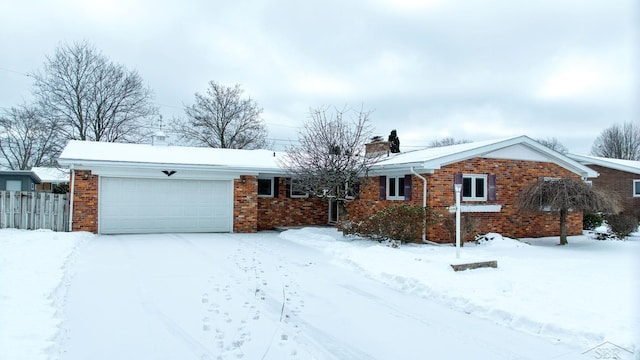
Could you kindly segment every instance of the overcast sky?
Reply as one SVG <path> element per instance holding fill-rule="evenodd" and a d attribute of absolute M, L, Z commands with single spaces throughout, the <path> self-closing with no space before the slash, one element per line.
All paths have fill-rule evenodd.
<path fill-rule="evenodd" d="M 152 89 L 165 121 L 183 114 L 183 104 L 192 104 L 195 92 L 205 93 L 210 79 L 229 86 L 238 83 L 264 110 L 264 119 L 276 147 L 297 139 L 298 130 L 307 118 L 309 108 L 326 105 L 362 107 L 371 111 L 376 134 L 386 137 L 392 129 L 397 129 L 403 152 L 446 136 L 477 141 L 525 134 L 533 138 L 556 138 L 574 153 L 587 154 L 599 132 L 617 122 L 640 121 L 639 89 L 640 9 L 636 0 L 454 0 L 295 1 L 129 0 L 0 0 L 0 109 L 31 101 L 31 79 L 23 74 L 41 69 L 47 55 L 52 55 L 59 44 L 87 40 L 111 60 L 136 70 Z"/>

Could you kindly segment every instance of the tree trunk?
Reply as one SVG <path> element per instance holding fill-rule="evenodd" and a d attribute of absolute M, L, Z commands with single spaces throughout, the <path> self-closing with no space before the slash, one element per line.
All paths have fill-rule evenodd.
<path fill-rule="evenodd" d="M 564 245 L 568 244 L 567 237 L 566 225 L 567 223 L 567 214 L 568 210 L 566 209 L 561 209 L 560 212 L 560 245 Z"/>

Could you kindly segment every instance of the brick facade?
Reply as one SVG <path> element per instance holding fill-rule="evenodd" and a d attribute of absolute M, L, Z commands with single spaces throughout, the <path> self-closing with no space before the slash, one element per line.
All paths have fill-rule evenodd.
<path fill-rule="evenodd" d="M 633 197 L 633 180 L 640 180 L 640 174 L 636 174 L 597 165 L 587 165 L 600 174 L 597 178 L 591 179 L 594 187 L 599 188 L 612 193 L 619 198 L 623 207 L 623 212 L 629 215 L 633 215 L 640 218 L 640 197 Z"/>
<path fill-rule="evenodd" d="M 98 187 L 99 179 L 97 175 L 93 175 L 90 170 L 77 170 L 72 172 L 72 176 L 75 171 L 75 179 L 72 179 L 70 183 L 75 183 L 73 195 L 73 218 L 71 231 L 86 231 L 94 233 L 98 233 Z"/>
<path fill-rule="evenodd" d="M 241 176 L 241 179 L 234 179 L 234 215 L 233 232 L 248 233 L 256 232 L 258 229 L 258 203 L 257 199 L 258 189 L 258 180 L 256 176 Z"/>
<path fill-rule="evenodd" d="M 422 174 L 427 180 L 427 206 L 433 211 L 444 216 L 449 214 L 449 207 L 455 203 L 453 186 L 455 173 L 476 174 L 496 174 L 496 201 L 466 202 L 464 204 L 490 204 L 503 205 L 499 213 L 468 213 L 481 221 L 477 233 L 495 232 L 517 238 L 555 236 L 559 235 L 559 216 L 554 213 L 543 214 L 537 213 L 520 213 L 513 205 L 515 198 L 522 187 L 538 180 L 538 177 L 570 177 L 579 178 L 579 176 L 553 163 L 540 162 L 476 158 L 449 165 L 437 170 L 432 175 Z M 347 204 L 348 216 L 360 216 L 374 212 L 384 207 L 404 203 L 422 207 L 423 191 L 422 179 L 412 176 L 412 197 L 410 201 L 379 200 L 379 177 L 370 178 L 362 190 L 358 200 Z M 450 236 L 442 224 L 435 224 L 428 228 L 427 236 L 429 240 L 439 242 L 450 242 Z M 582 213 L 569 212 L 567 230 L 568 235 L 577 235 L 582 233 Z"/>
<path fill-rule="evenodd" d="M 319 199 L 307 198 L 294 199 L 287 197 L 287 191 L 284 178 L 280 178 L 279 196 L 272 198 L 258 198 L 258 181 L 256 176 L 241 176 L 240 179 L 234 179 L 234 187 L 233 232 L 250 233 L 260 230 L 273 229 L 274 226 L 289 226 L 320 225 L 328 223 L 328 205 Z M 98 233 L 98 195 L 99 177 L 88 170 L 76 170 L 73 211 L 73 231 L 85 231 Z"/>
<path fill-rule="evenodd" d="M 258 197 L 258 230 L 267 230 L 279 226 L 283 227 L 290 226 L 317 225 L 324 225 L 328 223 L 328 203 L 318 198 L 293 198 L 289 197 L 288 190 L 285 178 L 278 178 L 277 192 L 277 196 L 271 197 Z"/>

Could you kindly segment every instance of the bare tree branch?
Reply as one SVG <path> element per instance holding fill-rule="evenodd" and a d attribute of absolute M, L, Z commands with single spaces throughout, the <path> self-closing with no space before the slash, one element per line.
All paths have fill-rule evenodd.
<path fill-rule="evenodd" d="M 217 148 L 254 149 L 266 147 L 267 132 L 264 122 L 261 118 L 262 110 L 252 98 L 242 98 L 243 91 L 237 83 L 234 87 L 227 87 L 211 81 L 206 95 L 195 93 L 195 104 L 185 106 L 186 120 L 176 120 L 173 125 L 173 131 L 180 135 L 182 140 L 193 145 Z"/>
<path fill-rule="evenodd" d="M 467 143 L 471 143 L 473 141 L 469 140 L 457 140 L 452 137 L 446 137 L 438 140 L 434 140 L 429 143 L 427 147 L 432 148 L 448 146 Z"/>
<path fill-rule="evenodd" d="M 153 94 L 149 88 L 145 87 L 141 78 L 136 71 L 129 71 L 123 66 L 112 62 L 85 41 L 71 45 L 58 46 L 53 57 L 47 57 L 43 71 L 32 75 L 35 79 L 35 94 L 44 110 L 60 124 L 65 138 L 96 141 L 119 142 L 140 142 L 149 136 L 151 119 L 157 115 L 158 109 L 152 104 Z"/>
<path fill-rule="evenodd" d="M 299 136 L 300 145 L 288 147 L 286 159 L 283 164 L 292 178 L 296 179 L 304 191 L 321 198 L 343 201 L 354 196 L 360 183 L 361 178 L 367 175 L 369 169 L 379 158 L 366 156 L 364 152 L 366 142 L 371 136 L 372 130 L 369 117 L 371 112 L 346 108 L 342 109 L 323 107 L 309 110 L 309 118 Z"/>
<path fill-rule="evenodd" d="M 6 110 L 0 117 L 0 153 L 11 170 L 28 170 L 35 166 L 53 166 L 63 144 L 58 137 L 58 128 L 56 123 L 44 117 L 40 109 L 23 105 L 23 106 Z"/>
<path fill-rule="evenodd" d="M 591 150 L 591 154 L 596 156 L 609 158 L 640 161 L 640 125 L 632 122 L 621 124 L 616 124 L 604 130 L 595 140 Z"/>

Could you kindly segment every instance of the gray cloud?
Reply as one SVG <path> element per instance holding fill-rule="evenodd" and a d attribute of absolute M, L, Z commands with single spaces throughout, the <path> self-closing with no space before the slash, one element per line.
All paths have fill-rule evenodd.
<path fill-rule="evenodd" d="M 634 1 L 541 1 L 519 2 L 495 0 L 479 2 L 436 0 L 321 1 L 252 1 L 242 2 L 204 1 L 95 1 L 67 0 L 56 2 L 28 0 L 14 4 L 4 4 L 0 19 L 0 46 L 3 50 L 0 74 L 0 107 L 10 107 L 29 99 L 30 79 L 20 74 L 36 70 L 59 43 L 87 39 L 114 61 L 138 70 L 155 92 L 165 119 L 181 115 L 182 104 L 192 102 L 194 92 L 204 92 L 209 80 L 230 84 L 238 83 L 264 108 L 271 138 L 294 140 L 309 107 L 324 105 L 351 106 L 375 109 L 372 118 L 379 134 L 385 136 L 395 127 L 407 150 L 444 135 L 475 140 L 525 134 L 535 138 L 556 137 L 573 152 L 587 153 L 598 132 L 616 122 L 639 120 L 637 59 L 639 12 Z"/>

